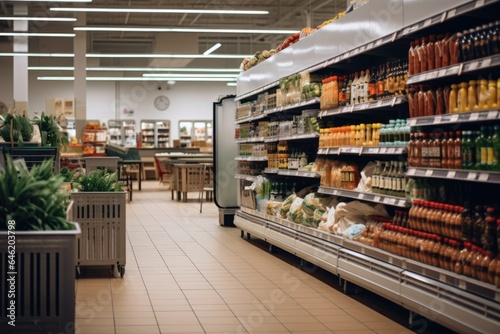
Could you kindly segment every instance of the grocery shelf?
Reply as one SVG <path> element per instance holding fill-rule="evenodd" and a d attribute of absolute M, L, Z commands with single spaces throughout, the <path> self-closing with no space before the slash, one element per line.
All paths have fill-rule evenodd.
<path fill-rule="evenodd" d="M 262 114 L 249 116 L 244 118 L 237 119 L 235 122 L 237 124 L 247 123 L 253 121 L 262 119 L 267 117 L 267 114 L 263 113 Z"/>
<path fill-rule="evenodd" d="M 279 174 L 277 173 L 281 170 L 278 168 L 265 168 L 263 172 L 263 173 L 268 174 Z"/>
<path fill-rule="evenodd" d="M 297 140 L 310 139 L 319 138 L 319 133 L 315 132 L 310 132 L 312 133 L 297 134 L 285 136 L 281 135 L 277 136 L 269 136 L 262 138 L 264 139 L 263 141 L 267 143 L 269 142 L 288 141 Z"/>
<path fill-rule="evenodd" d="M 394 206 L 397 207 L 410 207 L 410 202 L 405 198 L 398 197 L 380 194 L 369 193 L 349 190 L 337 188 L 325 187 L 319 187 L 317 192 L 324 194 L 345 197 L 366 201 Z"/>
<path fill-rule="evenodd" d="M 459 123 L 478 122 L 496 120 L 500 119 L 500 115 L 499 110 L 489 110 L 483 111 L 461 113 L 443 114 L 445 115 L 428 116 L 413 118 L 408 119 L 408 125 L 412 127 L 419 126 L 431 126 L 441 124 L 452 124 Z"/>
<path fill-rule="evenodd" d="M 482 171 L 459 170 L 449 169 L 429 168 L 413 167 L 409 167 L 406 172 L 406 176 L 431 178 L 460 180 L 464 181 L 481 182 L 489 183 L 500 184 L 500 172 Z"/>
<path fill-rule="evenodd" d="M 257 176 L 242 174 L 236 174 L 235 177 L 237 179 L 244 180 L 252 182 L 257 180 Z"/>
<path fill-rule="evenodd" d="M 363 111 L 369 110 L 373 110 L 383 108 L 393 107 L 393 106 L 402 104 L 407 102 L 407 97 L 402 95 L 403 96 L 396 96 L 382 99 L 375 101 L 365 103 L 361 103 L 348 106 L 343 106 L 331 109 L 323 110 L 319 112 L 319 117 L 324 117 Z"/>
<path fill-rule="evenodd" d="M 409 76 L 407 84 L 415 84 L 425 82 L 430 80 L 452 76 L 458 76 L 462 74 L 472 72 L 477 70 L 488 69 L 495 67 L 500 66 L 500 54 L 495 55 L 479 59 L 465 62 L 458 64 L 418 74 Z"/>
<path fill-rule="evenodd" d="M 392 147 L 384 146 L 344 146 L 340 147 L 319 148 L 317 154 L 320 155 L 334 155 L 347 154 L 370 155 L 399 155 L 407 153 L 407 146 L 390 146 Z"/>
<path fill-rule="evenodd" d="M 277 86 L 279 86 L 279 81 L 277 80 L 265 85 L 258 89 L 240 95 L 235 98 L 235 101 L 240 101 L 253 96 L 254 95 L 267 91 L 267 90 Z"/>
<path fill-rule="evenodd" d="M 283 106 L 276 107 L 265 111 L 265 114 L 268 115 L 276 113 L 279 113 L 287 110 L 291 110 L 306 106 L 312 106 L 320 103 L 320 97 L 310 99 L 301 101 L 296 103 L 290 104 Z"/>
<path fill-rule="evenodd" d="M 294 223 L 271 215 L 246 208 L 236 211 L 234 223 L 244 233 L 260 238 L 324 269 L 340 277 L 377 293 L 409 309 L 461 332 L 495 332 L 498 328 L 498 319 L 500 319 L 500 290 L 495 286 L 464 276 L 389 253 L 380 249 L 341 237 L 324 231 Z M 447 312 L 441 312 L 445 307 Z"/>
<path fill-rule="evenodd" d="M 278 175 L 287 176 L 291 176 L 309 178 L 318 178 L 321 176 L 316 172 L 311 171 L 291 170 L 286 170 L 282 169 L 278 171 Z"/>
<path fill-rule="evenodd" d="M 249 138 L 244 138 L 236 139 L 236 143 L 251 143 L 260 142 L 264 142 L 265 137 L 253 137 Z"/>
<path fill-rule="evenodd" d="M 418 22 L 412 25 L 408 26 L 401 30 L 398 34 L 398 38 L 405 37 L 413 33 L 418 31 L 443 22 L 446 20 L 451 19 L 457 16 L 465 14 L 469 12 L 491 4 L 496 2 L 499 0 L 478 0 L 462 5 L 461 5 L 441 13 L 425 19 Z"/>
<path fill-rule="evenodd" d="M 239 161 L 266 161 L 268 160 L 267 156 L 239 156 L 234 158 L 236 159 L 234 160 Z"/>

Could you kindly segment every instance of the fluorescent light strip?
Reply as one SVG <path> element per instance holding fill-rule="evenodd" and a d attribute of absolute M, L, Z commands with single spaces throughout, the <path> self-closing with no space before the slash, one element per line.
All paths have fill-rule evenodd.
<path fill-rule="evenodd" d="M 57 2 L 74 3 L 72 2 L 79 3 L 85 3 L 92 2 L 92 0 L 7 0 L 10 2 Z"/>
<path fill-rule="evenodd" d="M 0 17 L 0 21 L 40 21 L 61 22 L 74 22 L 78 19 L 74 18 L 65 18 L 45 17 L 18 17 L 20 16 L 12 17 L 8 17 L 2 16 L 4 17 Z"/>
<path fill-rule="evenodd" d="M 203 78 L 234 78 L 238 77 L 239 74 L 233 74 L 229 73 L 223 74 L 212 74 L 214 73 L 208 74 L 175 74 L 163 73 L 165 74 L 157 73 L 146 73 L 142 75 L 144 76 L 142 77 L 148 77 L 155 78 L 162 77 L 160 78 L 176 76 L 177 77 L 194 78 L 198 77 Z"/>
<path fill-rule="evenodd" d="M 211 55 L 189 54 L 87 54 L 86 57 L 91 58 L 170 58 L 193 59 L 210 58 L 233 59 L 240 59 L 244 58 L 253 57 L 250 55 L 233 55 L 229 54 L 223 55 L 224 54 Z"/>
<path fill-rule="evenodd" d="M 87 54 L 86 57 L 89 58 L 168 58 L 191 59 L 207 58 L 234 59 L 241 59 L 250 57 L 252 56 L 246 55 L 207 55 L 207 56 L 196 54 Z M 17 56 L 42 57 L 74 57 L 74 54 L 66 53 L 27 53 L 5 52 L 0 53 L 0 57 Z"/>
<path fill-rule="evenodd" d="M 250 34 L 293 34 L 299 32 L 300 30 L 271 29 L 223 29 L 201 28 L 174 28 L 152 27 L 138 27 L 116 26 L 99 27 L 95 26 L 81 26 L 73 28 L 76 31 L 87 31 L 110 32 L 172 32 L 195 33 L 193 32 L 202 33 L 227 33 Z"/>
<path fill-rule="evenodd" d="M 50 8 L 51 11 L 85 12 L 94 12 L 117 13 L 157 13 L 186 14 L 229 14 L 256 15 L 265 15 L 270 13 L 268 11 L 260 10 L 218 10 L 196 9 L 165 9 L 159 8 L 155 9 L 151 8 L 83 8 L 61 7 Z"/>
<path fill-rule="evenodd" d="M 232 69 L 222 68 L 155 68 L 143 67 L 145 68 L 137 67 L 87 67 L 86 70 L 89 71 L 104 71 L 137 72 L 149 72 L 147 71 L 156 72 L 162 71 L 165 72 L 210 72 L 233 73 L 238 73 L 242 71 L 237 68 Z M 68 67 L 46 66 L 29 66 L 27 70 L 38 71 L 73 71 L 75 67 Z"/>
<path fill-rule="evenodd" d="M 31 53 L 27 52 L 27 53 L 7 52 L 0 52 L 0 57 L 12 57 L 16 56 L 35 57 L 55 57 L 66 58 L 70 58 L 74 57 L 74 54 L 70 53 Z"/>
<path fill-rule="evenodd" d="M 215 51 L 216 50 L 221 47 L 221 43 L 217 43 L 210 48 L 204 52 L 203 51 L 203 55 L 208 55 Z"/>
<path fill-rule="evenodd" d="M 237 83 L 235 82 L 231 82 L 227 83 L 227 86 L 237 86 Z"/>
<path fill-rule="evenodd" d="M 136 77 L 87 77 L 86 80 L 89 81 L 175 81 L 198 82 L 234 82 L 235 78 L 204 78 L 200 77 L 186 78 L 173 76 L 171 77 L 158 78 Z M 50 81 L 73 81 L 75 77 L 71 76 L 41 76 L 36 78 L 37 80 Z"/>
<path fill-rule="evenodd" d="M 0 36 L 9 37 L 60 37 L 71 38 L 76 36 L 76 34 L 72 33 L 43 33 L 23 32 L 0 32 Z"/>

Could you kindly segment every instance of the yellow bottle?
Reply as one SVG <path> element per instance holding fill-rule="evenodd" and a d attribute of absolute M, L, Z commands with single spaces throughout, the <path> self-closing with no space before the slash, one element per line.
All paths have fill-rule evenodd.
<path fill-rule="evenodd" d="M 488 109 L 492 109 L 497 108 L 498 105 L 497 100 L 497 86 L 495 81 L 493 80 L 489 80 L 488 85 L 488 91 L 489 95 L 488 104 Z"/>
<path fill-rule="evenodd" d="M 458 85 L 456 84 L 452 84 L 451 87 L 451 89 L 449 97 L 449 112 L 452 113 L 456 113 L 459 111 L 458 108 L 457 104 L 458 94 Z"/>
<path fill-rule="evenodd" d="M 457 106 L 458 112 L 464 112 L 468 111 L 467 92 L 468 85 L 467 82 L 463 82 L 458 86 L 460 87 L 458 92 L 457 101 Z"/>
<path fill-rule="evenodd" d="M 480 83 L 478 91 L 479 91 L 479 100 L 478 104 L 479 106 L 479 110 L 484 110 L 488 108 L 488 103 L 489 99 L 488 92 L 488 84 L 487 80 L 483 79 L 484 80 L 480 80 Z"/>
<path fill-rule="evenodd" d="M 357 145 L 364 146 L 366 145 L 366 128 L 365 124 L 360 124 L 360 133 L 359 144 Z"/>
<path fill-rule="evenodd" d="M 355 125 L 351 125 L 350 128 L 350 135 L 349 146 L 355 146 L 356 144 L 356 127 Z"/>
<path fill-rule="evenodd" d="M 366 143 L 365 145 L 369 146 L 373 146 L 372 135 L 372 126 L 374 126 L 374 124 L 367 124 L 366 127 Z"/>
<path fill-rule="evenodd" d="M 477 94 L 476 82 L 475 80 L 471 80 L 469 81 L 468 94 L 468 111 L 475 111 L 479 109 L 479 107 L 477 102 L 477 98 L 476 94 Z"/>

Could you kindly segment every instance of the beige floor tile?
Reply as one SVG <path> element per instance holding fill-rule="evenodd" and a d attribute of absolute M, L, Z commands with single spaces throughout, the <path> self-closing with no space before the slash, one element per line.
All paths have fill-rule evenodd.
<path fill-rule="evenodd" d="M 123 318 L 115 318 L 115 321 L 117 325 L 128 326 L 157 326 L 157 320 L 151 312 L 150 315 L 145 317 Z"/>
<path fill-rule="evenodd" d="M 404 327 L 392 321 L 385 320 L 387 321 L 364 321 L 363 324 L 364 325 L 368 328 L 372 330 L 397 330 L 399 329 L 404 330 L 402 329 L 407 330 Z"/>
<path fill-rule="evenodd" d="M 108 326 L 110 325 L 104 326 L 100 326 L 76 325 L 75 328 L 75 332 L 81 334 L 115 334 L 115 326 Z"/>
<path fill-rule="evenodd" d="M 373 330 L 375 333 L 380 334 L 408 334 L 415 333 L 415 332 L 410 330 L 403 327 L 398 328 L 400 329 L 389 329 Z"/>
<path fill-rule="evenodd" d="M 288 330 L 294 333 L 307 333 L 321 331 L 327 332 L 330 330 L 323 325 L 324 324 L 316 323 L 286 323 L 284 324 L 283 324 Z"/>
<path fill-rule="evenodd" d="M 213 288 L 212 287 L 207 281 L 178 281 L 178 284 L 181 289 L 190 290 L 209 289 Z"/>
<path fill-rule="evenodd" d="M 228 305 L 223 302 L 219 303 L 213 304 L 191 304 L 192 309 L 196 312 L 201 311 L 212 311 L 216 312 L 223 311 L 230 311 L 232 312 Z"/>
<path fill-rule="evenodd" d="M 276 317 L 280 322 L 284 324 L 303 323 L 317 323 L 318 321 L 316 318 L 311 315 L 303 315 L 299 316 L 276 316 Z"/>
<path fill-rule="evenodd" d="M 201 325 L 159 325 L 161 334 L 181 334 L 179 333 L 188 334 L 201 334 L 205 333 Z"/>
<path fill-rule="evenodd" d="M 113 305 L 113 311 L 116 312 L 150 312 L 154 311 L 150 303 L 149 305 Z"/>
<path fill-rule="evenodd" d="M 212 318 L 230 317 L 234 317 L 234 314 L 228 309 L 226 310 L 196 310 L 194 311 L 197 317 L 200 318 Z"/>
<path fill-rule="evenodd" d="M 75 311 L 75 319 L 83 319 L 104 318 L 113 318 L 114 314 L 112 310 L 102 311 L 93 311 L 89 310 L 81 309 L 77 311 Z"/>
<path fill-rule="evenodd" d="M 229 315 L 231 316 L 215 317 L 216 316 L 208 317 L 198 317 L 199 322 L 203 325 L 201 326 L 210 325 L 239 325 L 240 323 L 238 319 L 238 318 L 233 315 Z"/>
<path fill-rule="evenodd" d="M 245 333 L 245 328 L 240 324 L 208 324 L 202 326 L 206 333 L 209 334 L 215 333 L 219 334 L 226 333 Z"/>
<path fill-rule="evenodd" d="M 173 324 L 180 325 L 182 324 L 187 325 L 193 325 L 200 324 L 194 312 L 190 311 L 172 311 L 168 312 L 154 312 L 159 325 L 169 325 Z"/>
<path fill-rule="evenodd" d="M 184 299 L 186 298 L 184 293 L 181 289 L 175 288 L 177 289 L 157 290 L 148 290 L 148 293 L 150 300 L 154 301 L 155 300 L 160 300 L 165 299 L 169 300 L 174 299 Z"/>
<path fill-rule="evenodd" d="M 100 318 L 84 319 L 78 318 L 80 319 L 75 319 L 75 322 L 78 327 L 80 325 L 85 326 L 114 326 L 114 319 L 112 318 Z"/>
<path fill-rule="evenodd" d="M 145 319 L 155 319 L 154 313 L 151 311 L 136 311 L 138 312 L 130 311 L 116 311 L 115 309 L 114 316 L 116 320 L 118 318 L 117 323 L 122 320 L 125 319 L 138 319 L 136 318 Z"/>
<path fill-rule="evenodd" d="M 376 333 L 370 330 L 335 330 L 334 333 L 337 334 L 374 334 Z"/>
<path fill-rule="evenodd" d="M 146 334 L 158 334 L 160 333 L 160 329 L 157 325 L 151 326 L 123 326 L 119 324 L 121 323 L 117 323 L 116 328 L 116 334 L 139 334 L 137 333 Z"/>
<path fill-rule="evenodd" d="M 165 305 L 153 305 L 153 310 L 156 312 L 178 311 L 191 311 L 192 309 L 190 305 L 188 304 L 183 304 L 177 305 L 167 304 Z"/>
<path fill-rule="evenodd" d="M 325 322 L 321 323 L 329 329 L 334 331 L 341 330 L 365 330 L 370 329 L 364 325 L 360 322 L 356 321 L 349 321 L 343 322 L 340 318 L 339 321 Z"/>

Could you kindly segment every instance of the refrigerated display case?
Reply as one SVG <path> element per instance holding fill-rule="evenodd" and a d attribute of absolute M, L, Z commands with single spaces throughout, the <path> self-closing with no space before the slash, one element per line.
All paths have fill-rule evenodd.
<path fill-rule="evenodd" d="M 213 137 L 212 121 L 208 120 L 180 120 L 179 123 L 179 138 L 181 147 L 187 147 L 191 146 L 192 142 L 199 142 L 212 143 Z"/>
<path fill-rule="evenodd" d="M 166 120 L 141 120 L 141 126 L 142 148 L 163 148 L 170 147 L 170 121 Z"/>
<path fill-rule="evenodd" d="M 122 125 L 120 120 L 108 120 L 108 143 L 110 144 L 121 145 L 122 143 Z"/>

